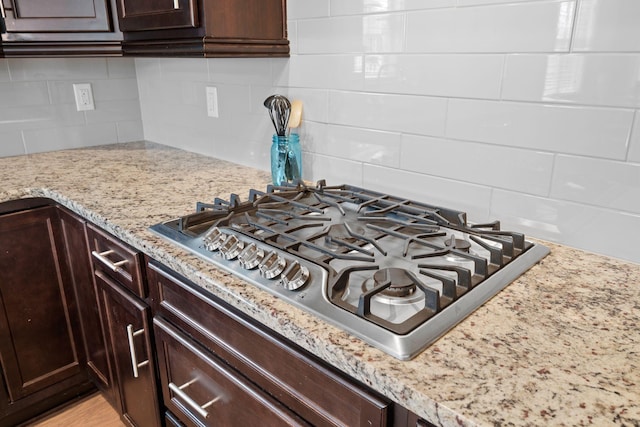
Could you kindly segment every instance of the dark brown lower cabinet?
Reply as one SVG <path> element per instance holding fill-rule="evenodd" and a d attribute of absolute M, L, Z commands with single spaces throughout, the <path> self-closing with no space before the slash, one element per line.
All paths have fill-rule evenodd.
<path fill-rule="evenodd" d="M 155 317 L 156 346 L 165 405 L 186 425 L 257 425 L 253 423 L 243 424 L 226 424 L 217 422 L 218 411 L 227 416 L 229 410 L 237 416 L 258 414 L 278 425 L 276 420 L 288 413 L 280 412 L 281 404 L 301 419 L 292 418 L 292 423 L 307 423 L 318 426 L 389 426 L 394 424 L 394 406 L 390 401 L 329 366 L 302 349 L 258 324 L 203 290 L 176 276 L 154 262 L 149 262 L 146 267 L 150 294 Z M 261 408 L 250 413 L 249 405 Z M 265 400 L 264 393 L 274 399 Z M 208 418 L 202 417 L 205 412 L 209 414 Z"/>
<path fill-rule="evenodd" d="M 145 303 L 131 294 L 101 271 L 96 269 L 95 278 L 98 290 L 103 326 L 107 334 L 108 345 L 112 352 L 112 358 L 116 373 L 122 418 L 132 426 L 146 427 L 147 426 L 160 426 L 160 417 L 155 376 L 155 365 L 153 349 L 151 340 L 150 309 Z"/>
<path fill-rule="evenodd" d="M 0 380 L 0 425 L 15 425 L 62 403 L 91 388 L 84 367 L 85 361 L 78 315 L 69 265 L 65 253 L 65 240 L 57 207 L 43 200 L 36 199 L 0 204 L 0 217 L 0 361 L 3 367 Z"/>

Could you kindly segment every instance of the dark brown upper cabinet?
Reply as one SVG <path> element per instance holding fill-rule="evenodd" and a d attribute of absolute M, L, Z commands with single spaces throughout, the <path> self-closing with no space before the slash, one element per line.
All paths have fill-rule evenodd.
<path fill-rule="evenodd" d="M 72 56 L 122 56 L 122 34 L 119 30 L 114 0 L 0 0 L 4 19 L 2 42 L 5 57 Z"/>
<path fill-rule="evenodd" d="M 190 56 L 194 57 L 263 56 L 289 56 L 289 44 L 286 27 L 286 0 L 117 0 L 120 27 L 124 34 L 124 54 L 151 56 Z"/>

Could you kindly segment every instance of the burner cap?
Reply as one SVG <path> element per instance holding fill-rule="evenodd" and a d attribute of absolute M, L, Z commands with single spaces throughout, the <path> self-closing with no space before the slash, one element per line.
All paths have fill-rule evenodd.
<path fill-rule="evenodd" d="M 379 293 L 390 296 L 403 297 L 411 294 L 416 290 L 416 285 L 413 279 L 405 269 L 397 268 L 387 268 L 376 271 L 373 277 L 376 286 L 379 286 L 391 281 L 390 287 Z"/>
<path fill-rule="evenodd" d="M 454 249 L 459 250 L 459 251 L 468 253 L 470 251 L 471 243 L 466 240 L 462 239 L 455 238 L 453 235 L 452 238 L 448 240 L 445 241 L 445 246 L 446 246 L 450 249 Z"/>

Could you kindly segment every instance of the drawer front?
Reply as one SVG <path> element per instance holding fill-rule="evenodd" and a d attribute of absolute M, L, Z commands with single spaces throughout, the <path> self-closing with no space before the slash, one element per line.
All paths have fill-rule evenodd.
<path fill-rule="evenodd" d="M 214 356 L 201 348 L 177 329 L 161 319 L 154 319 L 154 330 L 156 338 L 163 397 L 166 406 L 187 425 L 246 426 L 303 426 L 307 424 L 288 409 L 258 388 Z"/>
<path fill-rule="evenodd" d="M 119 0 L 117 4 L 119 11 L 119 15 L 120 29 L 125 32 L 181 28 L 193 28 L 198 27 L 198 13 L 197 2 L 194 0 Z"/>
<path fill-rule="evenodd" d="M 128 246 L 88 223 L 89 246 L 92 256 L 92 262 L 95 269 L 99 269 L 120 283 L 142 299 L 146 298 L 147 294 L 141 270 L 140 254 L 136 251 Z"/>
<path fill-rule="evenodd" d="M 147 270 L 152 302 L 155 314 L 159 313 L 177 325 L 265 390 L 305 419 L 315 425 L 354 426 L 384 426 L 388 424 L 391 403 L 345 376 L 296 346 L 263 327 L 258 326 L 225 304 L 214 301 L 213 297 L 204 294 L 203 290 L 178 279 L 150 263 Z"/>

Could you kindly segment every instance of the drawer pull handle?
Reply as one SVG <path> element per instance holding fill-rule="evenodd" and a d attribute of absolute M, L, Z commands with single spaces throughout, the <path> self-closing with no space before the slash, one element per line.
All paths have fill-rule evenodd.
<path fill-rule="evenodd" d="M 92 255 L 97 259 L 104 264 L 110 269 L 115 272 L 121 269 L 121 266 L 127 263 L 127 260 L 122 260 L 117 262 L 113 262 L 106 257 L 114 252 L 114 250 L 108 250 L 103 252 L 92 251 Z"/>
<path fill-rule="evenodd" d="M 201 417 L 205 418 L 209 418 L 209 413 L 205 410 L 210 406 L 221 399 L 224 396 L 219 396 L 202 405 L 198 405 L 194 400 L 185 393 L 184 389 L 193 384 L 197 381 L 197 379 L 193 379 L 188 382 L 182 385 L 183 386 L 178 386 L 171 382 L 168 385 L 171 391 L 172 391 L 198 413 Z"/>
<path fill-rule="evenodd" d="M 4 7 L 3 0 L 0 0 L 0 16 L 4 19 L 6 19 L 6 15 Z"/>
<path fill-rule="evenodd" d="M 133 325 L 129 324 L 126 329 L 127 331 L 127 335 L 130 352 L 131 361 L 133 372 L 134 379 L 139 377 L 138 369 L 149 364 L 149 360 L 144 361 L 138 363 L 134 343 L 134 337 L 135 337 L 144 333 L 144 329 L 140 329 L 136 331 L 133 331 Z"/>
<path fill-rule="evenodd" d="M 174 0 L 174 9 L 179 9 L 180 7 L 179 0 Z"/>

